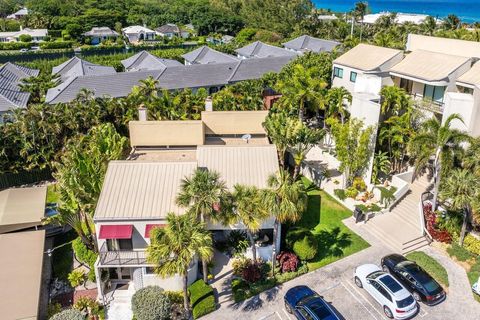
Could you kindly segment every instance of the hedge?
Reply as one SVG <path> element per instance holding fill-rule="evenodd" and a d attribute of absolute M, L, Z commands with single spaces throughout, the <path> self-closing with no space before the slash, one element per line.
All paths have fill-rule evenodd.
<path fill-rule="evenodd" d="M 32 43 L 22 42 L 8 42 L 6 43 L 0 43 L 0 50 L 18 50 L 26 48 L 29 49 L 32 45 Z"/>
<path fill-rule="evenodd" d="M 190 295 L 190 304 L 192 308 L 193 317 L 196 319 L 204 315 L 214 311 L 216 307 L 215 299 L 212 287 L 204 282 L 201 278 L 189 286 L 188 290 Z"/>
<path fill-rule="evenodd" d="M 67 309 L 63 311 L 54 315 L 49 319 L 51 320 L 83 320 L 86 318 L 85 317 L 80 311 L 73 309 Z"/>
<path fill-rule="evenodd" d="M 40 48 L 43 49 L 61 49 L 72 48 L 74 41 L 57 41 L 53 42 L 44 42 L 40 43 Z"/>
<path fill-rule="evenodd" d="M 140 320 L 156 320 L 169 319 L 171 311 L 171 303 L 168 297 L 163 293 L 163 289 L 158 286 L 148 286 L 135 292 L 135 293 L 132 297 L 131 303 L 132 305 L 132 311 L 135 319 Z"/>

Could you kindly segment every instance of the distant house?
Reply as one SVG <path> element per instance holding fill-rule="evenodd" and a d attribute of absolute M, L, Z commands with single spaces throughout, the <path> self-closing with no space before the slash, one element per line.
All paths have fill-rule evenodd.
<path fill-rule="evenodd" d="M 21 92 L 20 85 L 23 79 L 38 75 L 40 70 L 32 69 L 8 62 L 0 67 L 0 115 L 10 111 L 10 110 L 18 108 L 26 108 L 30 93 L 22 91 Z"/>
<path fill-rule="evenodd" d="M 181 56 L 185 59 L 185 65 L 201 64 L 220 63 L 237 62 L 239 59 L 234 56 L 226 54 L 210 48 L 207 46 L 203 46 L 199 48 L 187 53 Z"/>
<path fill-rule="evenodd" d="M 182 29 L 175 24 L 166 24 L 156 29 L 155 30 L 156 34 L 162 37 L 169 38 L 178 37 L 183 38 L 187 38 L 190 36 L 190 32 Z"/>
<path fill-rule="evenodd" d="M 77 57 L 73 57 L 60 65 L 52 68 L 52 74 L 60 77 L 61 81 L 64 82 L 71 78 L 88 75 L 100 75 L 115 74 L 116 70 L 110 66 L 105 66 L 94 64 L 90 62 L 81 59 Z"/>
<path fill-rule="evenodd" d="M 242 59 L 257 58 L 275 57 L 288 56 L 294 56 L 297 54 L 288 50 L 264 43 L 260 41 L 255 42 L 236 50 L 237 56 Z"/>
<path fill-rule="evenodd" d="M 317 18 L 322 21 L 331 21 L 338 20 L 338 17 L 333 14 L 329 15 L 318 15 Z"/>
<path fill-rule="evenodd" d="M 215 45 L 222 44 L 227 44 L 231 42 L 234 38 L 234 37 L 229 35 L 225 35 L 220 38 L 211 37 L 207 37 L 206 40 L 207 42 Z"/>
<path fill-rule="evenodd" d="M 45 37 L 49 34 L 47 29 L 34 29 L 26 28 L 24 29 L 19 30 L 21 31 L 7 32 L 0 32 L 0 42 L 18 42 L 21 35 L 29 35 L 32 37 L 32 41 L 35 42 L 39 42 L 44 41 Z"/>
<path fill-rule="evenodd" d="M 27 8 L 22 8 L 16 12 L 7 16 L 7 19 L 10 19 L 19 20 L 28 15 L 28 13 L 29 13 Z"/>
<path fill-rule="evenodd" d="M 91 44 L 98 44 L 105 40 L 110 39 L 116 39 L 119 35 L 116 31 L 112 30 L 108 27 L 93 27 L 91 30 L 83 34 L 86 38 L 87 37 L 91 39 Z"/>
<path fill-rule="evenodd" d="M 395 23 L 400 24 L 408 23 L 412 23 L 418 25 L 424 22 L 428 15 L 422 14 L 400 13 L 396 13 L 395 19 Z M 375 24 L 380 18 L 384 16 L 388 16 L 392 14 L 391 12 L 382 12 L 378 13 L 370 14 L 365 15 L 363 19 L 363 23 L 368 24 Z M 436 19 L 437 23 L 441 20 Z"/>
<path fill-rule="evenodd" d="M 156 35 L 155 31 L 145 27 L 136 25 L 137 26 L 130 26 L 122 29 L 122 32 L 127 38 L 130 43 L 137 43 L 143 41 L 150 40 L 154 40 Z"/>
<path fill-rule="evenodd" d="M 326 51 L 329 52 L 331 51 L 341 43 L 329 40 L 325 40 L 313 37 L 306 35 L 304 35 L 282 44 L 286 49 L 294 52 L 300 54 L 307 52 L 313 52 L 318 53 Z"/>
<path fill-rule="evenodd" d="M 166 59 L 160 58 L 146 51 L 142 51 L 128 58 L 121 61 L 121 62 L 125 69 L 125 71 L 134 71 L 157 70 L 165 70 L 167 67 L 180 66 L 183 64 L 175 60 L 170 59 Z"/>

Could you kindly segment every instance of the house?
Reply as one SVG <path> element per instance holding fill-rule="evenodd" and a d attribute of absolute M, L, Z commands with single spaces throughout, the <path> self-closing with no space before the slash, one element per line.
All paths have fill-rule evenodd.
<path fill-rule="evenodd" d="M 238 58 L 244 59 L 255 58 L 277 57 L 292 56 L 296 56 L 296 54 L 288 50 L 267 44 L 260 41 L 255 41 L 257 42 L 252 43 L 241 48 L 234 50 L 237 54 Z"/>
<path fill-rule="evenodd" d="M 287 42 L 283 44 L 284 48 L 299 54 L 302 54 L 306 52 L 312 52 L 316 53 L 325 52 L 329 52 L 335 49 L 341 43 L 334 41 L 321 39 L 313 37 L 307 35 L 303 35 Z"/>
<path fill-rule="evenodd" d="M 35 231 L 17 232 L 0 234 L 0 254 L 2 257 L 2 262 L 0 265 L 0 281 L 2 284 L 2 289 L 0 292 L 0 310 L 2 310 L 2 319 L 8 320 L 25 319 L 45 319 L 47 314 L 41 314 L 39 306 L 44 304 L 41 299 L 43 262 L 44 262 L 45 234 L 44 230 Z M 23 201 L 19 199 L 19 204 Z"/>
<path fill-rule="evenodd" d="M 127 37 L 127 38 L 130 43 L 134 44 L 138 43 L 142 41 L 154 40 L 156 35 L 155 31 L 150 29 L 143 26 L 136 25 L 134 26 L 130 26 L 122 29 L 123 36 Z"/>
<path fill-rule="evenodd" d="M 108 27 L 94 27 L 89 31 L 84 33 L 83 36 L 91 39 L 91 44 L 94 45 L 100 44 L 102 42 L 109 39 L 114 40 L 120 35 L 116 32 L 117 31 L 112 30 Z"/>
<path fill-rule="evenodd" d="M 19 42 L 20 40 L 20 36 L 23 35 L 28 35 L 32 37 L 32 42 L 39 42 L 44 41 L 45 37 L 49 34 L 47 29 L 35 29 L 25 28 L 18 31 L 8 32 L 0 32 L 0 42 Z"/>
<path fill-rule="evenodd" d="M 156 34 L 159 36 L 171 39 L 171 38 L 175 37 L 184 38 L 184 39 L 190 37 L 190 32 L 182 29 L 175 24 L 171 24 L 169 23 L 155 29 Z"/>
<path fill-rule="evenodd" d="M 317 15 L 318 20 L 325 21 L 333 21 L 338 20 L 338 17 L 334 14 L 330 14 L 332 15 Z"/>
<path fill-rule="evenodd" d="M 201 64 L 220 63 L 224 63 L 237 62 L 239 59 L 234 56 L 223 53 L 213 49 L 207 46 L 202 46 L 181 56 L 185 59 L 185 65 Z"/>
<path fill-rule="evenodd" d="M 410 23 L 412 24 L 419 25 L 423 23 L 428 16 L 424 14 L 406 13 L 395 13 L 396 17 L 395 19 L 395 23 L 400 24 Z M 388 12 L 381 12 L 379 13 L 369 14 L 365 15 L 363 19 L 363 23 L 368 24 L 374 24 L 382 17 L 390 15 L 394 13 Z"/>
<path fill-rule="evenodd" d="M 258 79 L 268 72 L 278 72 L 297 55 L 291 56 L 260 58 L 256 59 L 234 60 L 228 63 L 214 63 L 170 66 L 157 70 L 147 70 L 143 69 L 139 71 L 120 72 L 115 74 L 84 76 L 73 78 L 47 91 L 46 102 L 52 104 L 69 102 L 74 100 L 82 89 L 93 91 L 96 97 L 124 97 L 131 93 L 133 87 L 139 85 L 139 81 L 151 77 L 159 82 L 157 87 L 168 90 L 181 90 L 189 87 L 194 91 L 200 88 L 205 88 L 211 94 L 218 91 L 226 85 L 246 80 Z"/>
<path fill-rule="evenodd" d="M 100 299 L 105 296 L 115 303 L 116 287 L 127 285 L 130 293 L 149 285 L 157 285 L 166 290 L 182 290 L 182 279 L 176 276 L 161 279 L 153 271 L 153 266 L 147 262 L 146 248 L 150 242 L 150 230 L 166 226 L 166 213 L 184 214 L 185 210 L 177 205 L 175 199 L 183 179 L 190 176 L 197 168 L 218 171 L 230 190 L 236 183 L 261 187 L 265 187 L 269 175 L 278 171 L 277 151 L 274 145 L 270 145 L 262 124 L 267 115 L 266 111 L 214 112 L 206 111 L 201 113 L 201 120 L 191 121 L 133 121 L 129 123 L 130 140 L 132 151 L 127 161 L 110 161 L 94 216 L 94 220 L 100 253 L 95 266 Z M 270 260 L 273 248 L 273 218 L 263 221 L 258 237 L 267 241 L 258 243 L 258 256 Z M 245 228 L 238 224 L 229 226 L 214 224 L 208 221 L 207 227 L 217 239 L 224 237 L 232 230 Z M 197 262 L 195 259 L 188 271 L 188 283 L 194 282 L 198 276 Z M 108 280 L 102 282 L 100 274 L 109 274 Z"/>
<path fill-rule="evenodd" d="M 205 41 L 214 45 L 218 45 L 231 43 L 234 39 L 234 37 L 229 35 L 223 35 L 223 36 L 219 38 L 217 37 L 207 37 Z"/>
<path fill-rule="evenodd" d="M 24 7 L 24 8 L 21 9 L 12 14 L 9 15 L 5 18 L 10 19 L 19 20 L 23 18 L 29 14 L 28 9 Z"/>
<path fill-rule="evenodd" d="M 52 68 L 52 74 L 57 76 L 64 82 L 71 78 L 82 76 L 100 75 L 104 75 L 115 74 L 116 72 L 114 68 L 109 66 L 104 66 L 92 63 L 81 59 L 77 57 L 73 57 L 60 65 Z"/>
<path fill-rule="evenodd" d="M 30 93 L 22 91 L 20 87 L 22 80 L 34 76 L 38 76 L 40 70 L 32 69 L 8 62 L 1 66 L 0 67 L 0 116 L 8 112 L 13 109 L 26 107 L 30 96 Z"/>
<path fill-rule="evenodd" d="M 160 58 L 148 52 L 143 50 L 128 58 L 121 61 L 121 62 L 125 69 L 125 71 L 131 72 L 131 71 L 154 70 L 163 70 L 169 67 L 178 66 L 182 66 L 182 64 L 176 60 Z"/>

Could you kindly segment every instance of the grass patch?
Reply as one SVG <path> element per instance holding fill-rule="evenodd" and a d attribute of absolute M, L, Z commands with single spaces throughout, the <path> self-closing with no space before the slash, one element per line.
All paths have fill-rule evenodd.
<path fill-rule="evenodd" d="M 414 261 L 428 273 L 436 280 L 441 284 L 447 287 L 449 286 L 448 274 L 444 267 L 433 258 L 423 252 L 411 252 L 406 255 L 407 259 Z"/>
<path fill-rule="evenodd" d="M 318 243 L 318 251 L 316 256 L 308 262 L 308 270 L 312 271 L 369 247 L 368 243 L 344 225 L 342 220 L 352 216 L 352 212 L 334 199 L 325 192 L 316 188 L 309 187 L 308 196 L 308 207 L 301 220 L 293 226 L 311 230 Z M 304 178 L 303 180 L 306 185 L 310 186 L 311 182 Z"/>
<path fill-rule="evenodd" d="M 460 246 L 456 243 L 452 243 L 452 245 L 446 249 L 449 255 L 454 257 L 459 261 L 465 262 L 474 258 L 474 255 L 464 248 Z"/>
<path fill-rule="evenodd" d="M 49 184 L 47 187 L 47 197 L 46 202 L 49 203 L 59 203 L 60 199 L 60 194 L 59 192 L 56 184 Z"/>

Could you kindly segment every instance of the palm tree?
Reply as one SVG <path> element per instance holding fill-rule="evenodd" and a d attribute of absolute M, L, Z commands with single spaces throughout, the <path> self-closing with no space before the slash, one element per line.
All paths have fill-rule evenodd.
<path fill-rule="evenodd" d="M 237 223 L 241 223 L 245 226 L 247 235 L 251 244 L 253 260 L 256 261 L 257 258 L 255 242 L 253 234 L 259 231 L 260 228 L 263 221 L 268 218 L 270 214 L 259 189 L 253 186 L 237 185 L 234 186 L 234 190 L 232 194 L 233 204 L 233 215 L 230 219 L 230 222 Z"/>
<path fill-rule="evenodd" d="M 173 213 L 168 213 L 167 218 L 167 226 L 164 228 L 154 228 L 150 234 L 151 243 L 147 248 L 147 261 L 155 265 L 155 272 L 162 277 L 170 277 L 176 275 L 181 275 L 183 283 L 184 307 L 187 313 L 187 318 L 189 318 L 190 312 L 190 307 L 188 291 L 188 270 L 196 256 L 203 260 L 208 260 L 212 258 L 213 254 L 212 241 L 211 234 L 205 230 L 205 224 L 197 221 L 197 217 L 193 213 L 189 213 L 182 215 L 176 215 Z"/>
<path fill-rule="evenodd" d="M 452 209 L 457 210 L 464 210 L 464 216 L 458 245 L 463 246 L 467 226 L 467 222 L 470 220 L 472 209 L 472 207 L 478 204 L 478 198 L 480 195 L 480 178 L 467 169 L 457 169 L 452 171 L 442 184 L 441 195 L 444 200 L 450 204 Z"/>
<path fill-rule="evenodd" d="M 398 115 L 400 111 L 409 109 L 411 103 L 409 98 L 404 89 L 394 86 L 386 86 L 382 88 L 380 93 L 381 97 L 381 113 L 385 115 L 385 114 L 389 114 L 394 113 L 392 114 Z"/>
<path fill-rule="evenodd" d="M 325 129 L 311 129 L 302 123 L 302 125 L 289 145 L 289 149 L 293 156 L 295 166 L 294 169 L 293 179 L 296 180 L 298 177 L 300 170 L 301 164 L 304 160 L 307 154 L 312 148 L 316 144 L 322 140 L 325 135 Z"/>
<path fill-rule="evenodd" d="M 424 122 L 419 133 L 411 139 L 408 147 L 415 161 L 415 169 L 416 173 L 429 166 L 429 161 L 433 156 L 434 188 L 433 209 L 436 210 L 441 177 L 443 172 L 452 167 L 455 156 L 461 152 L 460 143 L 468 141 L 469 136 L 460 130 L 450 128 L 454 120 L 464 122 L 459 114 L 453 114 L 448 117 L 443 125 L 436 117 L 432 118 Z"/>
<path fill-rule="evenodd" d="M 334 114 L 339 114 L 341 118 L 341 123 L 344 124 L 345 119 L 348 112 L 346 108 L 345 102 L 348 102 L 348 104 L 352 104 L 352 95 L 348 90 L 343 87 L 336 87 L 330 89 L 327 94 L 328 108 L 328 115 L 325 117 L 328 117 Z"/>
<path fill-rule="evenodd" d="M 431 36 L 433 35 L 437 27 L 437 23 L 436 19 L 432 16 L 428 16 L 423 22 L 421 25 L 421 27 L 424 33 Z"/>
<path fill-rule="evenodd" d="M 478 136 L 477 138 L 471 139 L 468 147 L 463 158 L 463 167 L 471 171 L 480 178 L 480 139 Z"/>
<path fill-rule="evenodd" d="M 220 176 L 219 173 L 198 168 L 195 171 L 191 177 L 183 179 L 181 185 L 180 190 L 177 196 L 176 201 L 179 206 L 190 209 L 199 218 L 202 223 L 207 219 L 214 221 L 218 221 L 219 219 L 217 215 L 219 210 L 215 210 L 215 206 L 218 206 L 221 202 L 227 190 L 224 182 L 220 180 Z M 208 274 L 208 261 L 202 259 L 203 277 L 204 281 L 207 282 Z"/>
<path fill-rule="evenodd" d="M 271 214 L 275 217 L 273 233 L 273 252 L 272 263 L 275 267 L 276 255 L 276 245 L 278 241 L 279 234 L 278 230 L 279 224 L 290 222 L 294 223 L 301 219 L 302 213 L 306 210 L 308 198 L 303 182 L 299 180 L 295 181 L 286 170 L 280 169 L 277 173 L 270 176 L 267 181 L 269 189 L 263 191 L 264 200 L 270 210 Z M 272 268 L 273 272 L 275 268 Z"/>
<path fill-rule="evenodd" d="M 454 14 L 450 14 L 444 19 L 443 23 L 443 27 L 447 30 L 455 30 L 459 28 L 461 23 L 461 20 L 455 15 Z"/>
<path fill-rule="evenodd" d="M 313 111 L 318 112 L 318 110 L 324 109 L 326 101 L 325 96 L 325 90 L 328 84 L 322 79 L 319 78 L 314 74 L 318 71 L 313 67 L 306 69 L 302 64 L 296 64 L 293 68 L 292 74 L 280 81 L 276 85 L 276 90 L 282 93 L 282 99 L 290 108 L 294 108 L 298 107 L 298 111 L 299 119 L 303 121 L 305 109 L 308 107 Z"/>
<path fill-rule="evenodd" d="M 389 172 L 391 164 L 388 156 L 386 152 L 379 151 L 374 155 L 373 164 L 372 177 L 372 181 L 375 183 L 379 183 L 379 181 L 378 177 L 380 173 L 384 173 L 386 174 Z"/>

